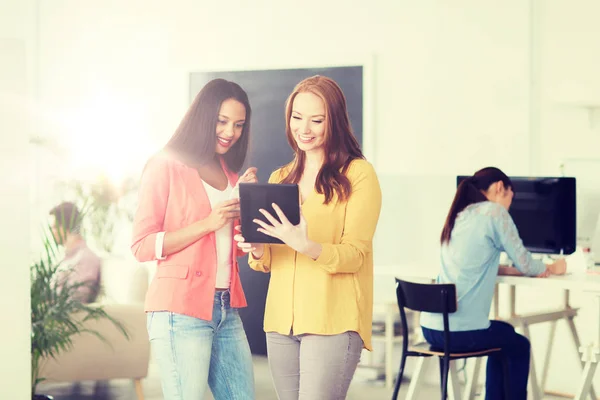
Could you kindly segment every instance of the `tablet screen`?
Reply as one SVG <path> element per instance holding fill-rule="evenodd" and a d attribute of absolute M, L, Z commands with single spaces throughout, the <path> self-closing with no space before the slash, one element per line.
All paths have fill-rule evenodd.
<path fill-rule="evenodd" d="M 258 219 L 270 224 L 258 209 L 263 209 L 270 213 L 275 219 L 279 220 L 271 204 L 273 203 L 277 204 L 292 224 L 297 225 L 300 221 L 300 215 L 299 192 L 298 185 L 294 184 L 270 184 L 248 183 L 239 183 L 241 225 L 242 235 L 247 243 L 274 243 L 283 244 L 280 240 L 257 231 L 260 226 L 252 221 Z"/>

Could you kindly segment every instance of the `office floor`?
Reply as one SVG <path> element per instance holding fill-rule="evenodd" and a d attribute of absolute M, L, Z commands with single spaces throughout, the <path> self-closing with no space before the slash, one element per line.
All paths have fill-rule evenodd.
<path fill-rule="evenodd" d="M 50 384 L 40 385 L 38 392 L 54 396 L 55 400 L 136 400 L 133 382 L 124 380 L 116 380 L 109 382 L 102 382 L 97 384 L 93 382 L 86 382 L 74 385 L 70 384 Z M 354 379 L 347 398 L 349 400 L 390 400 L 392 390 L 384 389 L 383 382 L 369 380 L 364 373 L 359 370 Z M 273 388 L 266 357 L 254 356 L 256 391 L 256 398 L 260 400 L 278 400 Z M 156 364 L 151 363 L 148 377 L 143 381 L 145 400 L 163 400 Z M 432 386 L 426 388 L 423 392 L 421 399 L 434 399 L 439 397 L 439 391 L 437 387 Z M 214 400 L 210 393 L 206 396 L 206 400 Z M 408 384 L 404 384 L 402 392 L 406 392 Z M 405 396 L 401 394 L 401 399 Z"/>
<path fill-rule="evenodd" d="M 54 400 L 136 400 L 135 392 L 132 381 L 117 380 L 109 382 L 102 382 L 97 384 L 93 382 L 87 382 L 79 384 L 41 384 L 38 392 L 54 396 Z M 391 398 L 392 390 L 384 389 L 383 382 L 369 380 L 366 373 L 359 368 L 351 386 L 346 400 L 387 400 Z M 254 356 L 256 391 L 256 398 L 260 400 L 277 400 L 272 384 L 266 357 Z M 145 400 L 163 400 L 156 364 L 151 363 L 148 377 L 143 381 Z M 422 389 L 419 399 L 424 400 L 437 399 L 441 396 L 437 385 L 426 385 Z M 404 399 L 408 388 L 408 381 L 402 385 L 399 399 Z M 206 400 L 214 400 L 210 393 L 206 396 Z M 547 400 L 555 398 L 550 395 L 543 398 Z"/>

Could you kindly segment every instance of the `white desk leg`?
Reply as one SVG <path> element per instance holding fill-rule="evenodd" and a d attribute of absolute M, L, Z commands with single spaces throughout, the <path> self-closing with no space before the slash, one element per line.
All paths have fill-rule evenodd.
<path fill-rule="evenodd" d="M 500 315 L 499 310 L 499 284 L 496 283 L 494 290 L 493 303 L 493 315 L 494 319 L 499 319 Z"/>
<path fill-rule="evenodd" d="M 474 367 L 466 384 L 465 391 L 463 395 L 463 400 L 472 400 L 476 397 L 480 370 L 483 359 L 482 357 L 477 357 L 473 359 L 474 363 Z"/>
<path fill-rule="evenodd" d="M 594 361 L 588 360 L 585 364 L 583 372 L 583 376 L 574 399 L 575 400 L 585 400 L 591 388 L 594 375 L 598 364 L 597 360 Z M 585 353 L 590 348 L 582 348 L 581 350 Z"/>
<path fill-rule="evenodd" d="M 589 394 L 592 387 L 592 383 L 600 357 L 600 293 L 595 293 L 596 317 L 596 322 L 597 320 L 594 342 L 586 346 L 580 347 L 579 351 L 582 353 L 582 360 L 584 363 L 584 367 L 582 377 L 575 396 L 573 400 L 585 400 L 586 396 Z"/>
<path fill-rule="evenodd" d="M 529 382 L 531 394 L 534 400 L 542 400 L 542 395 L 539 386 L 536 373 L 534 360 L 533 356 L 533 352 L 531 352 L 530 361 L 530 365 Z M 522 324 L 523 333 L 526 338 L 531 341 L 529 328 L 527 324 Z"/>
<path fill-rule="evenodd" d="M 510 302 L 510 316 L 511 318 L 516 316 L 516 286 L 511 284 L 510 288 L 510 292 L 509 296 Z"/>
<path fill-rule="evenodd" d="M 406 400 L 416 400 L 419 390 L 428 368 L 432 361 L 432 359 L 437 361 L 437 357 L 418 357 L 416 367 L 412 378 L 411 379 L 406 398 Z"/>
<path fill-rule="evenodd" d="M 456 363 L 456 360 L 450 360 L 449 381 L 449 385 L 448 396 L 450 400 L 461 400 L 461 394 L 460 385 Z"/>
<path fill-rule="evenodd" d="M 385 385 L 388 390 L 393 387 L 394 380 L 393 367 L 393 354 L 394 326 L 394 322 L 396 311 L 390 307 L 386 312 L 385 323 Z M 403 338 L 403 340 L 407 340 L 407 338 Z"/>
<path fill-rule="evenodd" d="M 568 318 L 567 321 L 568 325 L 570 329 L 576 350 L 576 351 L 580 351 L 581 347 L 581 343 L 578 334 L 573 318 Z M 596 400 L 597 399 L 593 385 L 594 384 L 590 384 L 590 391 L 589 389 L 590 396 L 592 400 Z M 582 367 L 585 368 L 585 362 L 582 361 Z"/>
<path fill-rule="evenodd" d="M 553 341 L 555 336 L 557 321 L 551 321 L 550 326 L 550 330 L 548 340 L 547 348 L 544 359 L 544 364 L 543 368 L 541 381 L 540 386 L 540 390 L 544 393 L 548 374 L 550 362 L 550 358 L 553 345 Z"/>

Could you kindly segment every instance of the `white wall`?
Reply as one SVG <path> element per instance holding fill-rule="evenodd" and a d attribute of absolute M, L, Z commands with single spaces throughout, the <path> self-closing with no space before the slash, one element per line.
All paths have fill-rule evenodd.
<path fill-rule="evenodd" d="M 374 55 L 376 60 L 375 113 L 377 128 L 376 162 L 382 172 L 432 174 L 457 170 L 471 171 L 486 163 L 500 165 L 510 171 L 521 172 L 528 170 L 528 24 L 527 5 L 518 0 L 504 1 L 500 7 L 469 0 L 445 6 L 445 2 L 428 0 L 419 2 L 378 0 L 351 5 L 345 1 L 305 1 L 299 8 L 279 1 L 242 2 L 175 1 L 167 6 L 155 1 L 106 1 L 93 5 L 72 0 L 42 1 L 40 70 L 42 74 L 41 95 L 47 110 L 55 110 L 57 115 L 78 109 L 102 95 L 113 96 L 132 113 L 122 125 L 133 126 L 132 130 L 120 131 L 119 122 L 105 135 L 118 141 L 121 134 L 152 141 L 153 146 L 161 144 L 171 135 L 187 106 L 189 72 L 204 69 L 262 68 L 362 59 Z M 98 116 L 110 119 L 112 109 Z M 53 131 L 59 133 L 62 127 L 58 123 Z"/>
<path fill-rule="evenodd" d="M 600 124 L 591 128 L 588 112 L 579 105 L 600 105 L 600 28 L 596 19 L 600 12 L 600 3 L 593 0 L 535 0 L 536 16 L 535 44 L 537 48 L 536 56 L 539 65 L 540 125 L 539 143 L 540 161 L 536 172 L 542 175 L 559 175 L 561 163 L 567 159 L 596 158 L 600 164 Z M 573 351 L 574 346 L 566 324 L 561 322 L 557 329 L 557 337 L 548 378 L 548 389 L 573 393 L 578 382 L 579 362 Z M 594 328 L 598 318 L 592 300 L 581 293 L 572 293 L 572 305 L 582 307 L 575 321 L 583 343 L 587 343 L 594 339 Z M 560 304 L 562 295 L 556 292 L 520 293 L 520 313 Z M 538 358 L 537 363 L 541 366 L 541 357 L 545 352 L 546 326 L 538 326 L 532 333 L 535 339 L 535 350 Z M 596 175 L 595 187 L 600 191 L 600 175 Z M 600 376 L 596 373 L 595 388 L 600 389 Z"/>
<path fill-rule="evenodd" d="M 597 16 L 600 11 L 600 3 L 593 0 L 582 0 L 574 1 L 563 0 L 539 1 L 539 17 L 542 102 L 542 140 L 540 144 L 542 151 L 542 170 L 547 173 L 557 173 L 561 162 L 566 158 L 593 157 L 600 158 L 600 125 L 591 130 L 588 112 L 581 105 L 594 105 L 600 108 L 600 29 L 597 23 Z"/>
<path fill-rule="evenodd" d="M 182 0 L 167 3 L 147 0 L 88 2 L 73 0 L 40 0 L 39 92 L 44 112 L 44 132 L 69 139 L 67 144 L 79 149 L 78 157 L 99 159 L 110 157 L 110 164 L 123 165 L 129 171 L 138 171 L 145 157 L 169 138 L 186 109 L 188 100 L 188 73 L 200 70 L 271 68 L 327 63 L 338 64 L 371 58 L 375 59 L 374 116 L 376 127 L 374 161 L 380 175 L 411 175 L 408 181 L 424 183 L 404 188 L 407 195 L 416 191 L 423 197 L 440 195 L 439 187 L 428 191 L 427 176 L 453 176 L 493 164 L 516 176 L 540 171 L 557 174 L 555 166 L 564 151 L 592 153 L 594 146 L 571 146 L 563 137 L 576 131 L 588 143 L 597 144 L 598 137 L 588 132 L 583 111 L 556 111 L 553 99 L 565 91 L 574 97 L 596 96 L 600 87 L 598 72 L 598 31 L 593 19 L 598 5 L 592 0 L 576 2 L 534 0 L 536 13 L 532 16 L 529 1 L 513 0 L 492 3 L 473 0 L 446 1 L 440 0 L 305 1 L 293 4 L 274 0 L 225 2 Z M 44 153 L 38 164 L 37 209 L 41 218 L 54 200 L 40 194 L 50 192 L 48 181 L 72 171 L 58 156 Z M 439 234 L 435 221 L 422 221 L 429 214 L 421 211 L 402 223 L 399 228 L 426 236 Z M 553 387 L 569 389 L 578 375 L 552 370 Z M 532 93 L 532 71 L 540 82 Z M 542 327 L 533 334 L 544 336 Z M 430 213 L 437 218 L 440 209 Z"/>
<path fill-rule="evenodd" d="M 29 202 L 30 167 L 28 149 L 28 136 L 31 131 L 30 114 L 31 96 L 34 89 L 35 35 L 34 1 L 24 0 L 17 2 L 1 0 L 0 5 L 0 179 L 1 185 L 0 204 L 4 228 L 0 233 L 0 251 L 3 255 L 0 265 L 0 304 L 4 305 L 2 313 L 2 330 L 0 334 L 0 398 L 26 399 L 30 394 L 30 316 L 29 285 Z"/>
<path fill-rule="evenodd" d="M 529 25 L 528 6 L 522 0 L 512 0 L 493 7 L 476 0 L 462 0 L 450 7 L 443 1 L 428 0 L 419 2 L 382 0 L 354 2 L 309 0 L 298 7 L 277 0 L 220 2 L 178 0 L 166 5 L 157 1 L 105 1 L 93 4 L 70 0 L 41 1 L 40 36 L 40 94 L 45 116 L 45 132 L 68 139 L 67 147 L 78 148 L 75 155 L 85 160 L 105 158 L 136 173 L 149 153 L 161 146 L 173 132 L 188 105 L 188 76 L 191 71 L 291 67 L 301 65 L 341 64 L 374 59 L 374 96 L 375 144 L 373 161 L 381 174 L 426 175 L 468 173 L 492 163 L 515 175 L 529 172 Z M 37 155 L 39 176 L 37 209 L 42 219 L 56 200 L 45 195 L 53 190 L 47 183 L 81 168 L 65 166 L 58 157 L 47 152 Z"/>

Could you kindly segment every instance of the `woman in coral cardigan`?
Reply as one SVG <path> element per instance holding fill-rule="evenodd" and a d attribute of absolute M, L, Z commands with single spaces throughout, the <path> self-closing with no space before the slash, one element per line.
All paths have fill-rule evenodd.
<path fill-rule="evenodd" d="M 239 247 L 250 254 L 250 266 L 255 270 L 271 273 L 265 315 L 264 328 L 266 332 L 269 364 L 279 400 L 333 400 L 344 399 L 360 358 L 363 347 L 371 350 L 373 283 L 372 241 L 380 211 L 381 191 L 374 168 L 365 159 L 352 131 L 342 90 L 333 80 L 319 75 L 300 82 L 288 99 L 286 110 L 286 134 L 296 156 L 291 163 L 273 173 L 269 181 L 275 183 L 297 183 L 300 189 L 302 217 L 299 225 L 293 227 L 278 207 L 274 206 L 281 223 L 263 209 L 265 220 L 256 220 L 258 230 L 283 241 L 283 245 L 246 244 L 242 235 L 235 235 Z"/>
<path fill-rule="evenodd" d="M 157 260 L 156 273 L 146 296 L 147 325 L 153 353 L 159 365 L 164 398 L 168 400 L 202 400 L 209 385 L 216 400 L 254 399 L 252 360 L 248 343 L 237 309 L 246 305 L 236 262 L 237 250 L 233 241 L 233 221 L 239 217 L 238 200 L 232 194 L 238 179 L 236 173 L 243 165 L 248 147 L 251 110 L 246 93 L 235 83 L 217 79 L 208 83 L 199 93 L 164 150 L 149 160 L 142 175 L 139 193 L 139 203 L 133 226 L 132 252 L 140 262 Z M 239 179 L 245 182 L 256 182 L 255 169 L 251 168 Z"/>

